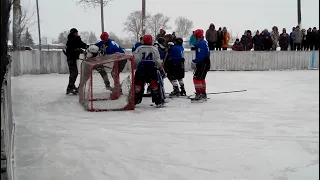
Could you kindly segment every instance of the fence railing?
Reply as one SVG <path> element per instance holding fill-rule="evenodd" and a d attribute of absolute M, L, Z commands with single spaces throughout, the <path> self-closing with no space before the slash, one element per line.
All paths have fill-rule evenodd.
<path fill-rule="evenodd" d="M 246 51 L 241 52 L 237 51 L 211 51 L 211 70 L 243 71 L 259 71 L 272 70 L 295 69 L 310 69 L 319 68 L 319 51 L 274 51 L 270 52 Z M 57 73 L 64 74 L 69 72 L 68 69 L 66 58 L 62 51 L 42 51 L 35 50 L 31 51 L 17 51 L 11 52 L 13 57 L 12 68 L 12 75 L 17 76 L 27 74 L 44 74 Z M 186 60 L 185 67 L 187 71 L 191 70 L 191 62 L 195 57 L 195 51 L 185 51 L 184 56 Z M 128 55 L 132 53 L 127 50 Z"/>
<path fill-rule="evenodd" d="M 12 107 L 11 92 L 11 63 L 7 66 L 7 71 L 5 79 L 2 86 L 1 93 L 1 177 L 5 179 L 12 180 L 14 180 L 13 161 L 13 147 L 15 127 L 13 119 Z"/>

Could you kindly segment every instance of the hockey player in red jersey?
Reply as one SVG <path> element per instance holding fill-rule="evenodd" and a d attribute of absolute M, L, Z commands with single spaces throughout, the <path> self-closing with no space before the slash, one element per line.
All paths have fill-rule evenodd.
<path fill-rule="evenodd" d="M 136 49 L 134 55 L 135 61 L 137 65 L 137 69 L 135 73 L 135 104 L 137 104 L 141 103 L 143 95 L 145 83 L 149 83 L 151 88 L 152 102 L 153 102 L 157 105 L 161 105 L 162 104 L 161 100 L 160 88 L 159 86 L 157 70 L 163 69 L 162 68 L 162 63 L 160 57 L 160 55 L 158 49 L 154 46 L 152 46 L 152 36 L 148 34 L 143 36 L 143 44 Z"/>
<path fill-rule="evenodd" d="M 205 80 L 207 73 L 210 69 L 210 53 L 207 41 L 204 40 L 204 34 L 202 29 L 198 29 L 193 32 L 196 37 L 197 44 L 195 46 L 196 52 L 195 50 L 195 54 L 196 58 L 191 62 L 195 64 L 195 69 L 193 79 L 194 84 L 196 92 L 195 97 L 190 100 L 193 102 L 203 101 L 207 100 L 206 87 L 206 82 Z"/>

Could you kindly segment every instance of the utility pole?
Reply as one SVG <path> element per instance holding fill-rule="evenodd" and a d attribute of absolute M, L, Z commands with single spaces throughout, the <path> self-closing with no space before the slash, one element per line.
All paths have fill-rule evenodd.
<path fill-rule="evenodd" d="M 142 35 L 145 35 L 145 31 L 146 27 L 145 29 L 146 24 L 145 26 L 146 22 L 146 0 L 142 0 Z"/>
<path fill-rule="evenodd" d="M 39 9 L 38 0 L 36 0 L 37 12 L 37 17 L 38 29 L 39 43 L 39 49 L 41 52 L 41 33 L 40 24 L 40 20 Z"/>
<path fill-rule="evenodd" d="M 101 29 L 103 33 L 104 31 L 104 14 L 103 10 L 104 4 L 104 0 L 100 0 L 101 14 Z"/>
<path fill-rule="evenodd" d="M 297 4 L 298 18 L 298 24 L 301 29 L 301 0 L 297 0 Z"/>

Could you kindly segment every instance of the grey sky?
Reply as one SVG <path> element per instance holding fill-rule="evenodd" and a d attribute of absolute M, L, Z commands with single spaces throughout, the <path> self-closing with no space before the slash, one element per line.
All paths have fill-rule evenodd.
<path fill-rule="evenodd" d="M 216 27 L 225 26 L 231 31 L 234 36 L 242 34 L 247 29 L 254 31 L 258 29 L 261 30 L 265 28 L 271 29 L 272 26 L 277 25 L 280 29 L 285 28 L 290 29 L 297 24 L 297 5 L 296 0 L 147 0 L 146 8 L 149 13 L 153 14 L 158 13 L 162 13 L 167 16 L 171 17 L 170 25 L 173 29 L 166 31 L 170 33 L 174 30 L 174 21 L 176 17 L 183 16 L 193 21 L 195 28 L 207 29 L 210 23 L 214 23 Z M 61 31 L 75 27 L 80 31 L 90 30 L 95 32 L 98 37 L 101 31 L 100 20 L 100 8 L 93 9 L 89 7 L 86 11 L 82 6 L 76 6 L 76 0 L 39 0 L 42 32 L 42 36 L 47 36 L 50 43 L 52 39 L 56 39 Z M 104 7 L 105 15 L 105 31 L 111 31 L 121 37 L 125 37 L 129 35 L 123 31 L 123 24 L 129 14 L 133 11 L 141 9 L 141 0 L 114 0 L 111 5 Z M 313 27 L 319 27 L 319 0 L 302 0 L 302 25 L 304 28 Z M 35 10 L 35 0 L 21 0 L 23 6 L 31 11 Z M 32 32 L 35 41 L 37 41 L 37 26 L 35 25 Z M 36 21 L 36 14 L 34 18 Z"/>

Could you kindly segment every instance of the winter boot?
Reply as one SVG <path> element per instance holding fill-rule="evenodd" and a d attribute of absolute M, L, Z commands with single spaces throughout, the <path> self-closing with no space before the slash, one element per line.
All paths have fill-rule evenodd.
<path fill-rule="evenodd" d="M 179 96 L 180 94 L 179 89 L 176 85 L 175 87 L 174 85 L 173 90 L 170 94 L 169 96 L 171 97 L 175 96 Z"/>
<path fill-rule="evenodd" d="M 180 96 L 186 96 L 186 92 L 184 86 L 180 86 Z"/>
<path fill-rule="evenodd" d="M 72 86 L 68 86 L 66 91 L 66 95 L 73 94 L 73 95 L 77 95 L 78 93 L 78 87 L 77 89 L 74 85 Z"/>

